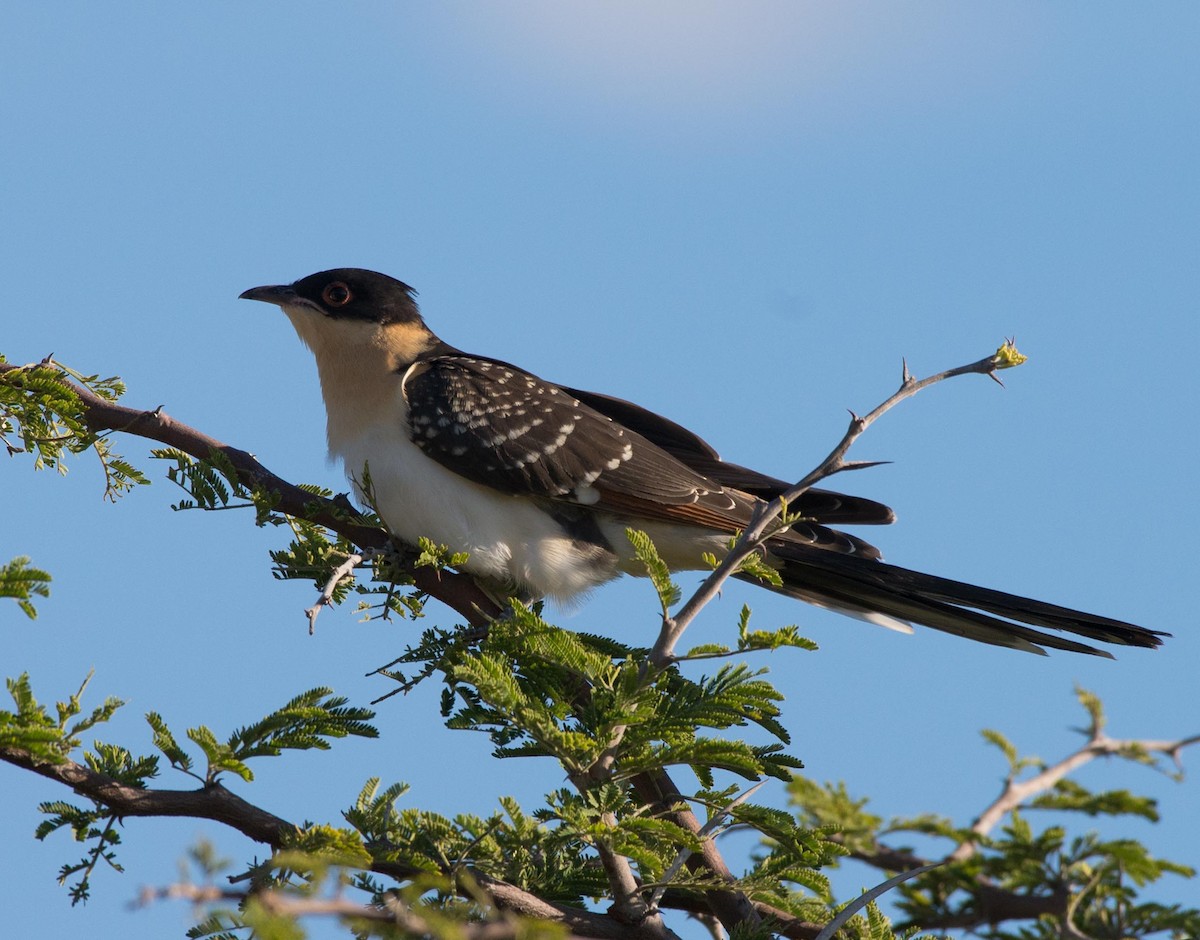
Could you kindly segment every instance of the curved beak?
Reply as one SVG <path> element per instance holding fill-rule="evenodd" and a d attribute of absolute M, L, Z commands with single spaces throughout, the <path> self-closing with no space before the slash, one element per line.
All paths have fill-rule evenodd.
<path fill-rule="evenodd" d="M 270 285 L 266 286 L 255 287 L 245 291 L 239 295 L 239 299 L 246 299 L 270 303 L 281 306 L 287 303 L 294 301 L 296 296 L 294 288 L 290 285 Z"/>

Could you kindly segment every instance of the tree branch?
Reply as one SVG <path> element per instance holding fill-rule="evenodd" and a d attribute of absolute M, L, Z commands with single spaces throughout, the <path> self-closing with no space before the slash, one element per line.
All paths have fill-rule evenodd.
<path fill-rule="evenodd" d="M 914 379 L 904 363 L 901 384 L 898 390 L 864 417 L 852 413 L 850 424 L 842 439 L 814 469 L 780 496 L 759 508 L 730 551 L 674 617 L 664 617 L 660 634 L 650 654 L 650 662 L 660 669 L 673 660 L 675 647 L 683 633 L 702 609 L 718 595 L 727 580 L 737 572 L 742 562 L 772 535 L 776 519 L 805 492 L 822 480 L 844 470 L 858 469 L 875 464 L 845 461 L 845 456 L 855 441 L 879 418 L 901 402 L 931 385 L 959 375 L 972 374 L 988 375 L 999 383 L 995 370 L 1020 364 L 1024 359 L 1009 341 L 995 353 L 976 362 L 947 370 L 921 380 Z"/>
<path fill-rule="evenodd" d="M 66 785 L 79 794 L 104 805 L 121 817 L 189 817 L 209 819 L 229 826 L 256 841 L 279 846 L 287 834 L 299 831 L 293 824 L 245 801 L 219 784 L 188 791 L 147 789 L 130 786 L 69 760 L 57 765 L 35 760 L 26 750 L 0 745 L 0 760 Z"/>
<path fill-rule="evenodd" d="M 224 902 L 238 905 L 253 897 L 269 914 L 297 918 L 308 916 L 335 916 L 343 920 L 361 920 L 394 925 L 415 936 L 429 936 L 432 932 L 428 922 L 406 905 L 392 898 L 381 906 L 364 905 L 342 897 L 299 897 L 276 890 L 248 892 L 184 883 L 157 888 L 144 888 L 135 903 L 141 907 L 159 900 L 183 899 L 198 904 L 212 905 Z M 521 924 L 502 918 L 494 921 L 462 923 L 456 927 L 463 940 L 516 940 L 528 933 Z M 567 934 L 564 940 L 576 940 L 580 935 Z"/>
<path fill-rule="evenodd" d="M 87 425 L 95 432 L 112 431 L 125 433 L 162 443 L 202 460 L 220 452 L 237 471 L 243 485 L 279 494 L 278 511 L 313 522 L 344 536 L 362 549 L 382 549 L 388 546 L 389 538 L 385 529 L 365 523 L 363 516 L 345 502 L 326 499 L 298 487 L 267 469 L 250 453 L 227 444 L 172 418 L 160 407 L 150 411 L 131 408 L 108 400 L 61 376 L 59 381 L 79 398 Z M 501 613 L 500 607 L 469 576 L 410 565 L 405 568 L 419 590 L 445 603 L 475 626 L 482 626 Z M 26 367 L 0 362 L 0 373 L 20 370 Z"/>
<path fill-rule="evenodd" d="M 711 889 L 705 892 L 706 912 L 714 914 L 725 928 L 730 933 L 739 924 L 759 925 L 762 919 L 754 904 L 741 892 L 734 887 L 735 878 L 713 840 L 703 837 L 703 827 L 686 803 L 682 794 L 665 771 L 659 771 L 653 774 L 645 773 L 636 776 L 631 780 L 639 796 L 652 807 L 653 811 L 686 830 L 701 838 L 701 850 L 687 858 L 688 868 L 705 871 L 731 886 L 727 889 Z M 673 894 L 669 893 L 662 898 L 662 906 L 672 906 Z M 792 915 L 783 914 L 784 922 L 796 921 Z"/>
<path fill-rule="evenodd" d="M 1172 741 L 1132 739 L 1125 740 L 1110 738 L 1096 725 L 1088 742 L 1080 749 L 1028 779 L 1019 781 L 1010 776 L 1006 781 L 1001 793 L 972 824 L 971 831 L 983 837 L 1000 823 L 1003 817 L 1032 797 L 1048 790 L 1073 771 L 1099 757 L 1136 753 L 1162 753 L 1178 761 L 1182 748 L 1200 742 L 1200 735 Z M 977 842 L 965 841 L 947 859 L 956 861 L 970 858 L 978 851 Z"/>
<path fill-rule="evenodd" d="M 1103 733 L 1103 717 L 1094 711 L 1088 741 L 1083 747 L 1028 779 L 1017 782 L 1011 775 L 1006 781 L 1001 793 L 972 824 L 971 831 L 980 836 L 986 836 L 1004 816 L 1038 794 L 1052 789 L 1057 782 L 1098 756 L 1164 754 L 1179 764 L 1181 750 L 1200 741 L 1200 735 L 1173 740 L 1135 739 L 1113 739 Z M 973 897 L 970 910 L 938 919 L 926 919 L 921 922 L 922 929 L 970 929 L 1011 920 L 1030 920 L 1046 915 L 1053 915 L 1068 924 L 1072 893 L 1061 885 L 1050 884 L 1048 894 L 1022 893 L 999 887 L 981 875 L 972 887 L 964 888 Z M 907 871 L 930 864 L 929 860 L 907 851 L 878 845 L 872 851 L 852 850 L 849 857 L 887 872 Z M 977 843 L 969 840 L 962 843 L 941 861 L 964 861 L 979 852 Z M 838 834 L 827 837 L 832 841 L 844 842 Z"/>
<path fill-rule="evenodd" d="M 248 802 L 218 784 L 187 791 L 148 789 L 129 786 L 72 761 L 56 764 L 40 763 L 22 749 L 0 746 L 0 760 L 71 787 L 77 793 L 104 805 L 120 817 L 187 817 L 209 819 L 226 825 L 254 840 L 279 849 L 288 835 L 301 831 L 296 825 Z M 597 940 L 663 940 L 664 934 L 650 925 L 624 923 L 608 915 L 548 902 L 530 892 L 476 870 L 444 872 L 461 880 L 460 890 L 464 897 L 473 897 L 472 885 L 483 890 L 498 909 L 563 924 L 570 932 Z M 374 862 L 370 870 L 400 880 L 426 873 L 424 869 L 393 862 Z"/>

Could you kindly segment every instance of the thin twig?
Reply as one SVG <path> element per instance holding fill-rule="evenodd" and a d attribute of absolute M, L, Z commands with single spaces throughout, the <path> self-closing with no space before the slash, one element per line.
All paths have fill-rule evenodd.
<path fill-rule="evenodd" d="M 765 780 L 749 788 L 729 802 L 726 806 L 715 812 L 696 834 L 704 841 L 710 841 L 713 833 L 731 811 L 765 785 Z M 683 848 L 661 877 L 661 885 L 653 893 L 649 902 L 651 909 L 656 908 L 664 895 L 668 884 L 681 869 L 693 852 L 690 848 Z"/>
<path fill-rule="evenodd" d="M 995 370 L 1017 364 L 1023 360 L 1009 341 L 992 355 L 973 363 L 947 370 L 921 380 L 914 379 L 904 363 L 901 384 L 897 391 L 865 416 L 852 415 L 849 427 L 838 444 L 812 471 L 774 500 L 761 504 L 729 552 L 674 617 L 664 617 L 659 636 L 650 654 L 650 662 L 659 669 L 673 661 L 675 648 L 683 633 L 702 609 L 718 595 L 727 580 L 737 572 L 742 562 L 778 530 L 773 528 L 778 517 L 805 492 L 822 480 L 841 471 L 859 468 L 865 464 L 845 461 L 846 453 L 862 433 L 887 411 L 931 385 L 959 375 L 974 374 L 987 375 L 998 381 Z"/>
<path fill-rule="evenodd" d="M 350 554 L 344 562 L 333 572 L 313 605 L 305 610 L 309 625 L 308 630 L 310 636 L 315 633 L 315 623 L 322 609 L 332 603 L 336 589 L 342 580 L 351 577 L 355 568 L 375 551 L 373 550 L 364 550 L 364 554 Z"/>

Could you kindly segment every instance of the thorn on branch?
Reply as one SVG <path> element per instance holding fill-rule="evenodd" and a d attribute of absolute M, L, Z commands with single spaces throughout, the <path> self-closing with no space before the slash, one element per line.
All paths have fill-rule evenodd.
<path fill-rule="evenodd" d="M 853 461 L 839 461 L 836 465 L 835 472 L 866 469 L 878 466 L 889 465 L 893 461 L 883 460 L 855 460 Z"/>

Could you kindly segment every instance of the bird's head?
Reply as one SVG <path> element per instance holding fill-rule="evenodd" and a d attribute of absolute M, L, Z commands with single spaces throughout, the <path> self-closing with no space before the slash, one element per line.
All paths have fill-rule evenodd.
<path fill-rule="evenodd" d="M 342 373 L 371 368 L 375 362 L 390 371 L 406 367 L 421 354 L 439 343 L 423 322 L 414 298 L 415 292 L 409 285 L 384 274 L 357 268 L 337 268 L 313 274 L 286 285 L 269 285 L 252 288 L 242 293 L 239 298 L 276 304 L 286 313 L 303 342 L 314 351 L 325 383 L 327 368 Z"/>
<path fill-rule="evenodd" d="M 288 285 L 272 285 L 253 288 L 242 293 L 239 298 L 263 301 L 279 305 L 295 321 L 298 316 L 318 316 L 339 320 L 356 320 L 379 324 L 420 321 L 420 317 L 414 297 L 416 292 L 408 285 L 390 276 L 363 269 L 339 268 L 312 274 Z"/>

